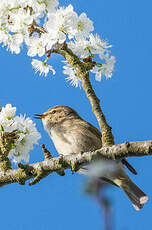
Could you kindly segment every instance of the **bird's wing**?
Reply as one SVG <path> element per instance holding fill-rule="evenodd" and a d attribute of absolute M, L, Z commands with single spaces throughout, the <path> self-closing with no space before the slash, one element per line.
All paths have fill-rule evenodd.
<path fill-rule="evenodd" d="M 77 122 L 75 119 L 74 122 L 71 128 L 74 129 L 76 128 L 77 130 L 77 125 L 84 127 L 82 128 L 84 129 L 79 129 L 79 133 L 82 130 L 86 132 L 84 132 L 87 137 L 88 135 L 88 140 L 90 136 L 90 133 L 91 133 L 95 136 L 96 136 L 99 141 L 98 148 L 101 148 L 102 144 L 102 135 L 100 131 L 95 127 L 89 123 L 83 120 L 78 119 Z M 124 157 L 121 161 L 133 174 L 137 175 L 137 171 L 135 170 L 125 158 Z M 69 124 L 71 126 L 71 121 Z M 101 147 L 100 144 L 100 140 L 101 142 Z M 88 131 L 90 131 L 90 132 L 89 134 Z M 67 123 L 69 121 L 65 122 Z M 77 123 L 78 121 L 78 125 Z M 69 125 L 67 124 L 65 124 L 67 125 Z M 77 131 L 78 133 L 78 130 Z"/>

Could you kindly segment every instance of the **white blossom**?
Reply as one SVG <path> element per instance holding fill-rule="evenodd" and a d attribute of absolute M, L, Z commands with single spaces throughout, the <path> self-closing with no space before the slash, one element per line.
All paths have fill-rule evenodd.
<path fill-rule="evenodd" d="M 82 59 L 89 57 L 95 58 L 96 56 L 101 59 L 100 64 L 98 64 L 91 70 L 95 75 L 96 80 L 99 82 L 104 74 L 107 78 L 111 78 L 114 67 L 115 59 L 113 56 L 109 57 L 109 49 L 112 46 L 98 36 L 100 35 L 93 35 L 92 32 L 94 29 L 93 22 L 89 19 L 85 13 L 77 14 L 71 4 L 66 7 L 59 7 L 59 0 L 0 0 L 0 43 L 13 53 L 19 54 L 23 43 L 27 44 L 27 55 L 33 57 L 37 55 L 40 57 L 44 56 L 48 50 L 52 49 L 57 42 L 61 44 L 65 42 L 69 45 L 68 46 L 76 55 Z M 43 62 L 33 59 L 32 65 L 36 72 L 40 71 L 40 75 L 47 75 L 50 70 L 55 74 L 53 67 Z M 70 75 L 65 79 L 72 82 L 70 83 L 75 86 L 80 86 L 80 82 L 75 73 L 74 69 L 68 65 L 65 65 L 63 73 Z M 45 33 L 39 33 L 32 30 L 32 24 L 35 23 L 41 26 L 45 29 Z"/>
<path fill-rule="evenodd" d="M 91 49 L 91 53 L 94 54 L 98 54 L 100 58 L 101 59 L 105 59 L 105 53 L 108 53 L 109 51 L 108 49 L 112 47 L 112 45 L 110 45 L 105 41 L 100 38 L 98 34 L 97 33 L 95 37 L 92 33 L 91 35 L 90 33 L 89 38 Z"/>
<path fill-rule="evenodd" d="M 55 10 L 58 6 L 59 5 L 59 1 L 57 0 L 42 0 L 42 3 L 43 1 L 46 5 L 46 7 L 49 13 L 56 11 Z"/>
<path fill-rule="evenodd" d="M 46 10 L 46 6 L 45 1 L 41 0 L 25 0 L 27 1 L 23 0 L 18 1 L 20 2 L 21 9 L 22 8 L 29 8 L 29 6 L 32 10 L 31 13 L 34 17 L 34 18 L 37 22 L 38 18 L 40 18 L 44 16 L 44 11 Z"/>
<path fill-rule="evenodd" d="M 91 71 L 93 74 L 94 72 L 96 76 L 95 77 L 96 81 L 101 81 L 101 78 L 104 74 L 108 80 L 110 78 L 112 77 L 112 73 L 114 70 L 115 58 L 116 57 L 112 56 L 109 58 L 108 54 L 106 57 L 106 62 L 105 64 L 101 64 L 101 66 L 96 65 Z"/>
<path fill-rule="evenodd" d="M 64 68 L 63 73 L 66 75 L 70 75 L 64 79 L 66 79 L 66 81 L 70 81 L 70 84 L 73 86 L 82 88 L 81 87 L 81 82 L 77 76 L 76 75 L 75 71 L 71 65 L 67 64 L 66 65 L 62 67 Z"/>
<path fill-rule="evenodd" d="M 0 31 L 0 43 L 3 43 L 3 46 L 7 45 L 8 41 L 10 37 L 9 33 L 7 31 L 1 30 Z"/>
<path fill-rule="evenodd" d="M 33 145 L 36 144 L 38 144 L 38 138 L 39 140 L 41 136 L 38 132 L 33 121 L 29 118 L 25 118 L 25 116 L 19 115 L 21 116 L 17 116 L 14 118 L 14 122 L 18 131 L 19 135 L 19 139 L 16 140 L 15 144 L 15 148 L 10 151 L 9 155 L 10 159 L 11 157 L 15 158 L 12 160 L 16 163 L 18 163 L 22 160 L 24 160 L 26 162 L 30 161 L 29 160 L 29 151 L 33 149 Z"/>
<path fill-rule="evenodd" d="M 31 37 L 26 40 L 27 47 L 28 45 L 28 50 L 27 54 L 28 56 L 32 56 L 32 57 L 37 55 L 41 57 L 42 56 L 45 54 L 45 46 L 46 44 L 44 39 L 43 38 L 43 37 Z"/>
<path fill-rule="evenodd" d="M 82 37 L 86 38 L 89 34 L 91 32 L 94 30 L 93 23 L 86 15 L 85 13 L 82 13 L 79 17 L 77 24 L 77 31 L 75 35 L 75 37 L 79 39 L 80 38 L 84 38 Z"/>
<path fill-rule="evenodd" d="M 82 58 L 86 58 L 91 55 L 94 54 L 92 55 L 98 54 L 100 58 L 101 59 L 105 59 L 105 54 L 109 52 L 109 50 L 107 49 L 111 48 L 111 45 L 108 45 L 107 42 L 102 40 L 99 36 L 99 35 L 94 36 L 93 34 L 90 34 L 88 38 L 87 39 L 85 38 L 77 39 L 68 43 L 68 46 L 74 53 Z"/>
<path fill-rule="evenodd" d="M 40 76 L 44 74 L 46 77 L 50 70 L 51 70 L 54 76 L 55 72 L 55 71 L 52 66 L 49 65 L 44 62 L 42 62 L 36 59 L 33 59 L 32 61 L 32 65 L 35 70 L 35 72 L 36 74 L 39 70 L 40 74 L 39 73 Z"/>
<path fill-rule="evenodd" d="M 55 12 L 50 14 L 49 15 L 47 23 L 44 26 L 50 35 L 50 38 L 52 35 L 52 39 L 56 42 L 63 43 L 66 39 L 66 35 L 67 35 L 71 38 L 73 37 L 76 32 L 76 23 L 77 15 L 73 10 L 72 4 L 65 8 L 63 7 L 62 7 Z"/>
<path fill-rule="evenodd" d="M 4 108 L 3 106 L 0 112 L 0 132 L 4 131 L 5 132 L 11 132 L 15 130 L 17 130 L 17 134 L 19 138 L 18 138 L 12 146 L 12 148 L 9 153 L 9 157 L 12 158 L 15 163 L 17 163 L 23 160 L 28 163 L 29 157 L 29 151 L 33 149 L 33 145 L 37 143 L 41 136 L 39 132 L 37 130 L 34 123 L 33 122 L 30 118 L 25 118 L 25 115 L 16 116 L 16 107 L 12 107 L 12 105 L 11 104 L 7 104 Z"/>
<path fill-rule="evenodd" d="M 23 42 L 25 38 L 29 36 L 28 28 L 31 23 L 33 23 L 33 19 L 34 20 L 39 23 L 39 19 L 43 16 L 44 16 L 44 12 L 46 8 L 46 6 L 43 2 L 32 0 L 22 1 L 24 0 L 1 0 L 0 3 L 0 43 L 3 43 L 3 46 L 8 46 L 7 49 L 8 49 L 13 53 L 15 52 L 17 55 L 20 51 L 20 47 Z"/>
<path fill-rule="evenodd" d="M 12 107 L 12 105 L 10 104 L 6 104 L 6 105 L 4 108 L 3 106 L 0 112 L 0 116 L 1 118 L 10 120 L 11 119 L 15 116 L 16 112 L 16 107 Z"/>
<path fill-rule="evenodd" d="M 54 43 L 59 42 L 59 43 L 63 43 L 66 39 L 66 35 L 64 30 L 64 26 L 63 19 L 62 17 L 58 17 L 57 13 L 52 13 L 49 17 L 49 19 L 45 26 L 45 27 L 49 34 L 51 38 L 51 40 L 54 40 Z"/>
<path fill-rule="evenodd" d="M 112 56 L 109 58 L 108 59 L 106 63 L 107 64 L 103 64 L 103 69 L 105 65 L 105 70 L 104 75 L 105 73 L 106 78 L 111 78 L 112 77 L 112 73 L 114 70 L 115 61 L 116 61 L 114 56 Z"/>
<path fill-rule="evenodd" d="M 16 54 L 20 53 L 20 48 L 22 43 L 24 39 L 22 34 L 18 33 L 15 34 L 14 33 L 11 37 L 10 35 L 10 38 L 7 44 L 8 45 L 7 48 L 8 49 L 13 53 L 17 53 Z"/>
<path fill-rule="evenodd" d="M 73 51 L 73 53 L 82 58 L 87 58 L 91 53 L 91 47 L 90 43 L 87 39 L 83 38 L 82 39 L 78 39 L 73 41 L 71 41 L 68 43 L 68 47 Z"/>
<path fill-rule="evenodd" d="M 16 107 L 13 107 L 9 104 L 8 104 L 4 107 L 2 107 L 2 109 L 0 113 L 0 132 L 3 131 L 7 132 L 11 132 L 16 129 L 15 125 L 14 124 L 13 119 L 15 116 L 16 111 Z"/>
<path fill-rule="evenodd" d="M 28 25 L 30 25 L 33 21 L 34 18 L 33 15 L 30 14 L 30 9 L 26 10 L 22 8 L 19 8 L 17 12 L 11 11 L 9 13 L 9 18 L 10 16 L 8 23 L 7 28 L 9 31 L 14 33 L 15 32 L 23 32 L 21 33 L 26 34 L 28 29 Z"/>
<path fill-rule="evenodd" d="M 16 111 L 16 107 L 12 107 L 12 105 L 11 104 L 7 104 L 4 108 L 3 106 L 2 109 L 0 113 L 0 129 L 1 131 L 12 132 L 16 128 L 13 122 L 13 117 L 14 119 Z"/>

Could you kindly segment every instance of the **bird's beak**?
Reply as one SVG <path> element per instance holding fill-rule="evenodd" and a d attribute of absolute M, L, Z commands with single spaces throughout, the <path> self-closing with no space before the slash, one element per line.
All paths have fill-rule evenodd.
<path fill-rule="evenodd" d="M 32 118 L 41 119 L 45 116 L 42 114 L 34 114 L 34 117 Z"/>

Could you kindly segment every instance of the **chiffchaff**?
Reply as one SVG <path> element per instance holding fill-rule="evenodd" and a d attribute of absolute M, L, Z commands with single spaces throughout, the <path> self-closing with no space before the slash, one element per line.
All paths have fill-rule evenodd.
<path fill-rule="evenodd" d="M 76 111 L 71 108 L 67 106 L 56 106 L 51 108 L 42 114 L 43 115 L 36 114 L 34 118 L 42 119 L 43 124 L 45 129 L 51 138 L 57 150 L 60 155 L 67 155 L 94 151 L 101 148 L 102 144 L 101 139 L 102 135 L 99 130 L 81 118 Z M 101 168 L 104 164 L 105 172 L 101 169 L 102 175 L 97 175 L 97 177 L 118 186 L 125 192 L 135 209 L 138 210 L 142 208 L 144 204 L 148 199 L 145 193 L 140 190 L 131 180 L 125 172 L 123 165 L 121 161 L 109 160 L 101 160 Z M 85 167 L 82 166 L 82 170 L 80 169 L 81 172 L 87 171 L 87 166 Z M 129 164 L 126 160 L 125 163 L 130 167 L 131 171 L 134 170 Z M 112 171 L 109 167 L 109 163 L 111 165 Z M 99 168 L 99 163 L 97 167 Z"/>

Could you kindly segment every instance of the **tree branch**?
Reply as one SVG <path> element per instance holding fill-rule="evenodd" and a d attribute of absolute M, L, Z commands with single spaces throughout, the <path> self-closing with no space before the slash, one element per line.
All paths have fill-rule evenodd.
<path fill-rule="evenodd" d="M 51 49 L 46 51 L 47 56 L 49 59 L 52 53 L 56 53 L 62 55 L 73 68 L 75 69 L 77 77 L 81 80 L 83 88 L 89 100 L 92 107 L 92 110 L 96 117 L 101 131 L 102 133 L 102 145 L 105 146 L 112 146 L 114 143 L 114 138 L 112 134 L 112 129 L 108 124 L 102 110 L 100 106 L 100 101 L 97 97 L 92 87 L 91 83 L 89 79 L 89 74 L 88 70 L 92 69 L 95 65 L 96 62 L 91 62 L 93 61 L 86 62 L 86 60 L 85 59 L 82 63 L 80 60 L 72 51 L 72 50 L 68 48 L 68 47 L 65 41 L 63 44 L 56 43 L 55 46 L 54 44 L 55 49 Z M 29 32 L 31 37 L 34 32 L 36 32 L 41 36 L 42 33 L 47 33 L 47 32 L 43 27 L 39 26 L 34 22 L 29 26 Z"/>
<path fill-rule="evenodd" d="M 88 69 L 91 69 L 91 67 L 88 68 L 88 64 L 87 67 L 85 62 L 81 62 L 79 58 L 73 53 L 71 49 L 69 49 L 66 43 L 61 44 L 57 43 L 56 42 L 55 47 L 57 49 L 52 49 L 48 51 L 47 52 L 49 58 L 51 54 L 52 53 L 56 53 L 60 54 L 65 57 L 65 58 L 70 65 L 75 69 L 77 77 L 81 80 L 83 88 L 89 100 L 92 107 L 92 110 L 96 117 L 99 124 L 100 129 L 102 133 L 102 145 L 105 146 L 110 146 L 114 144 L 114 138 L 112 134 L 112 130 L 110 126 L 108 124 L 102 110 L 100 106 L 100 101 L 97 97 L 92 87 L 91 83 L 89 79 L 89 74 Z M 94 61 L 92 64 L 92 69 L 94 65 Z"/>
<path fill-rule="evenodd" d="M 60 170 L 60 172 L 71 168 L 72 171 L 75 172 L 80 168 L 82 164 L 87 163 L 88 163 L 94 160 L 106 158 L 107 159 L 120 159 L 125 157 L 129 157 L 142 156 L 152 155 L 152 140 L 148 141 L 136 142 L 129 142 L 121 144 L 117 144 L 110 147 L 103 147 L 100 149 L 93 152 L 89 152 L 70 155 L 54 158 L 49 157 L 44 159 L 44 161 L 38 163 L 30 164 L 25 165 L 19 164 L 19 169 L 9 169 L 6 171 L 2 171 L 4 170 L 0 169 L 0 186 L 2 186 L 13 183 L 18 183 L 22 185 L 24 185 L 27 180 L 34 178 L 34 180 L 29 183 L 29 185 L 33 185 L 40 181 L 42 179 L 54 172 L 58 173 Z"/>

